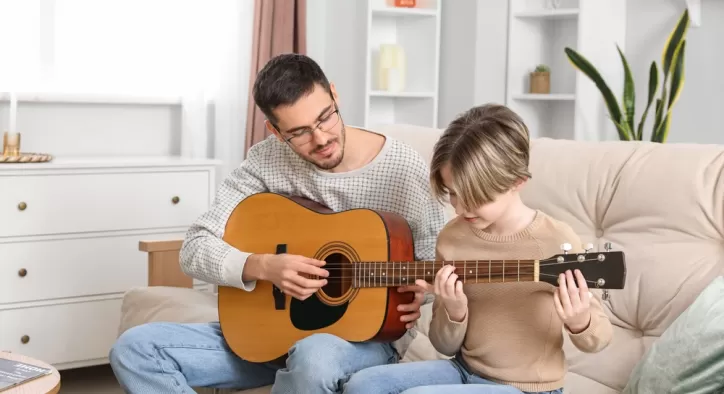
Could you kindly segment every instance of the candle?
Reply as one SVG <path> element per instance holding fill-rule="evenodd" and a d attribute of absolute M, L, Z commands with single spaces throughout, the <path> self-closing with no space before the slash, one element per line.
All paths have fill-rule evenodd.
<path fill-rule="evenodd" d="M 5 132 L 3 138 L 3 153 L 2 151 L 3 156 L 20 156 L 20 133 L 13 133 Z"/>
<path fill-rule="evenodd" d="M 9 133 L 16 133 L 16 127 L 17 105 L 17 98 L 15 92 L 11 92 L 10 95 L 9 128 Z"/>

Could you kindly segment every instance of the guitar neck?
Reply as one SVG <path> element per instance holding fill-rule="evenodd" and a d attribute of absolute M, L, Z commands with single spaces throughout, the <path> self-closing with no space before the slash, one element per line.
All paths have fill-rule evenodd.
<path fill-rule="evenodd" d="M 399 262 L 358 262 L 353 264 L 352 287 L 359 288 L 386 287 L 395 287 L 414 284 L 416 280 L 421 279 L 433 284 L 435 275 L 444 265 L 451 265 L 456 268 L 455 272 L 459 280 L 466 284 L 475 283 L 524 282 L 539 281 L 539 260 L 467 260 L 465 261 L 421 261 Z"/>

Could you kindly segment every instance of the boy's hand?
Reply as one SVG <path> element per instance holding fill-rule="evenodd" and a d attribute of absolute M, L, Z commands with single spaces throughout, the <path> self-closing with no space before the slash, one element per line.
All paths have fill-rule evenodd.
<path fill-rule="evenodd" d="M 585 279 L 579 270 L 575 270 L 575 275 L 578 283 L 578 287 L 572 273 L 569 269 L 565 274 L 559 274 L 559 286 L 556 292 L 554 292 L 554 304 L 559 317 L 572 333 L 579 333 L 583 331 L 588 327 L 591 318 L 590 309 L 590 299 L 592 295 L 589 291 Z"/>
<path fill-rule="evenodd" d="M 454 272 L 455 268 L 451 265 L 446 265 L 437 272 L 433 286 L 432 286 L 421 280 L 415 282 L 429 291 L 434 292 L 435 296 L 441 299 L 450 319 L 456 322 L 462 322 L 466 316 L 467 312 L 467 298 L 463 291 L 463 282 L 457 282 L 458 277 Z"/>

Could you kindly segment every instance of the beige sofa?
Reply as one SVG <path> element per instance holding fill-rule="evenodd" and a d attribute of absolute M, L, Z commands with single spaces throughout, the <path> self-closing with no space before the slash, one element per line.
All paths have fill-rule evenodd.
<path fill-rule="evenodd" d="M 602 394 L 619 393 L 625 386 L 634 367 L 648 348 L 714 278 L 724 272 L 724 181 L 721 174 L 724 167 L 724 146 L 623 142 L 615 141 L 595 143 L 542 139 L 533 141 L 531 167 L 533 176 L 523 193 L 527 203 L 569 223 L 579 233 L 582 240 L 602 249 L 605 242 L 612 242 L 614 249 L 626 252 L 627 266 L 626 290 L 612 291 L 604 306 L 615 327 L 613 342 L 599 354 L 584 354 L 574 349 L 566 338 L 565 348 L 569 365 L 565 389 L 566 394 Z M 151 282 L 156 286 L 130 290 L 124 299 L 121 332 L 133 326 L 150 321 L 203 322 L 217 319 L 216 300 L 212 294 L 176 287 L 191 284 L 178 273 L 178 243 L 150 244 Z M 385 127 L 379 131 L 409 143 L 427 160 L 441 130 L 399 125 Z M 425 335 L 430 316 L 430 308 L 424 308 L 420 332 L 404 361 L 440 357 L 430 345 Z M 268 387 L 243 391 L 249 393 L 269 393 Z"/>

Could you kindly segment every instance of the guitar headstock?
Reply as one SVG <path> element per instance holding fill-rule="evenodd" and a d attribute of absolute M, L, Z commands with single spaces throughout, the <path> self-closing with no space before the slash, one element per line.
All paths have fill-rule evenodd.
<path fill-rule="evenodd" d="M 568 253 L 571 248 L 571 244 L 564 244 L 560 247 L 564 252 L 540 261 L 540 273 L 539 280 L 557 286 L 559 275 L 569 270 L 579 269 L 583 275 L 589 288 L 610 289 L 624 289 L 626 277 L 626 265 L 624 252 L 611 250 L 611 242 L 606 242 L 605 247 L 605 252 L 592 252 L 593 246 L 589 242 L 584 253 Z"/>

